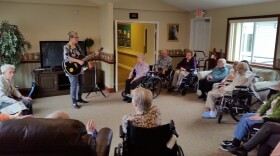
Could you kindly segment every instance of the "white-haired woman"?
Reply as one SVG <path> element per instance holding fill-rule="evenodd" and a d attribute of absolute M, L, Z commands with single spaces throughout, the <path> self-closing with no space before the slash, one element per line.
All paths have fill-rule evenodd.
<path fill-rule="evenodd" d="M 123 100 L 128 102 L 129 104 L 131 101 L 130 95 L 131 91 L 131 90 L 135 89 L 141 82 L 142 80 L 146 75 L 149 70 L 149 66 L 144 60 L 144 55 L 142 54 L 138 54 L 137 57 L 137 63 L 131 71 L 128 78 L 125 83 L 125 94 L 129 96 L 124 97 L 124 99 Z"/>
<path fill-rule="evenodd" d="M 18 102 L 19 100 L 23 102 L 26 107 L 28 108 L 27 110 L 23 110 L 22 114 L 24 115 L 28 115 L 33 113 L 32 108 L 31 98 L 23 96 L 14 86 L 14 82 L 13 81 L 15 74 L 15 65 L 5 64 L 1 66 L 1 71 L 2 75 L 0 77 L 0 109 L 1 109 L 8 106 Z"/>
<path fill-rule="evenodd" d="M 136 88 L 132 93 L 132 104 L 134 108 L 135 112 L 135 114 L 125 115 L 122 119 L 122 127 L 124 132 L 126 133 L 126 130 L 128 121 L 129 121 L 134 125 L 139 127 L 143 127 L 148 128 L 159 126 L 161 123 L 161 114 L 157 106 L 152 106 L 152 94 L 150 90 L 143 88 Z"/>
<path fill-rule="evenodd" d="M 249 70 L 248 64 L 241 62 L 237 65 L 237 74 L 236 78 L 234 78 L 232 83 L 227 86 L 224 86 L 216 90 L 211 90 L 213 91 L 208 92 L 206 103 L 206 107 L 207 107 L 211 110 L 207 112 L 206 112 L 201 116 L 204 118 L 216 118 L 217 113 L 216 108 L 215 102 L 218 97 L 222 97 L 223 94 L 228 91 L 234 91 L 232 90 L 236 87 L 234 86 L 239 86 L 243 85 L 248 82 L 249 78 L 252 74 Z"/>
<path fill-rule="evenodd" d="M 217 66 L 213 69 L 211 73 L 209 74 L 204 78 L 199 80 L 199 90 L 201 91 L 201 95 L 197 98 L 206 100 L 206 93 L 213 89 L 212 88 L 212 87 L 214 83 L 221 82 L 228 74 L 228 68 L 224 66 L 226 65 L 226 59 L 219 59 L 217 62 Z"/>

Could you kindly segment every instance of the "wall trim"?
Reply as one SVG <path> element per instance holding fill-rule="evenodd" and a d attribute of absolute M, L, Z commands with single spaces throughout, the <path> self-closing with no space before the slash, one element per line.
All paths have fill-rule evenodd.
<path fill-rule="evenodd" d="M 129 66 L 119 63 L 118 62 L 118 67 L 119 67 L 129 70 L 130 72 L 133 68 Z"/>

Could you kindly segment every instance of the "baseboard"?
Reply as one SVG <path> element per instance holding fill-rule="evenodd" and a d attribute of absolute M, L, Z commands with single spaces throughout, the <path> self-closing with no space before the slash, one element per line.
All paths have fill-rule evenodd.
<path fill-rule="evenodd" d="M 105 85 L 105 90 L 109 93 L 114 93 L 115 92 L 115 88 L 109 88 L 106 86 Z"/>

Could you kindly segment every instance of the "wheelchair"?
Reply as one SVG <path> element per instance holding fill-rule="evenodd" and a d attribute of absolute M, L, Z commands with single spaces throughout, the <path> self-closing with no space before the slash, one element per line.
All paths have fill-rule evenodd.
<path fill-rule="evenodd" d="M 263 119 L 263 123 L 257 123 L 253 125 L 250 129 L 248 134 L 246 136 L 243 141 L 246 142 L 254 136 L 261 128 L 264 123 L 269 122 L 280 123 L 280 119 L 278 118 L 274 118 L 264 117 Z"/>
<path fill-rule="evenodd" d="M 180 80 L 179 91 L 183 96 L 186 95 L 186 94 L 188 90 L 196 91 L 197 89 L 198 84 L 197 69 L 191 69 L 190 73 L 187 76 Z"/>
<path fill-rule="evenodd" d="M 154 100 L 161 92 L 162 84 L 162 79 L 158 76 L 156 72 L 152 71 L 149 71 L 146 75 L 142 81 L 139 85 L 139 87 L 141 87 L 151 90 L 153 97 Z"/>
<path fill-rule="evenodd" d="M 184 154 L 182 149 L 176 142 L 172 148 L 170 145 L 168 149 L 167 145 L 174 134 L 177 138 L 179 136 L 178 135 L 175 129 L 174 123 L 171 119 L 171 121 L 169 124 L 163 125 L 157 127 L 149 128 L 137 127 L 132 124 L 128 122 L 127 131 L 126 135 L 122 130 L 122 126 L 120 126 L 120 136 L 123 140 L 124 141 L 117 146 L 119 147 L 116 147 L 114 152 L 114 156 L 184 156 Z"/>
<path fill-rule="evenodd" d="M 161 78 L 162 82 L 162 87 L 165 88 L 170 87 L 173 79 L 174 71 L 172 67 L 173 66 L 169 66 L 167 72 L 166 70 L 167 74 L 164 76 L 158 76 Z"/>
<path fill-rule="evenodd" d="M 232 92 L 228 92 L 224 93 L 224 95 L 216 100 L 217 111 L 218 123 L 221 123 L 221 121 L 223 117 L 223 112 L 229 112 L 231 116 L 235 121 L 239 122 L 240 118 L 246 113 L 252 113 L 256 112 L 263 102 L 258 94 L 252 89 L 251 84 L 255 77 L 257 77 L 256 75 L 252 73 L 247 83 L 242 86 L 235 86 L 235 88 Z"/>
<path fill-rule="evenodd" d="M 154 100 L 161 92 L 162 84 L 162 80 L 157 74 L 157 73 L 152 70 L 150 66 L 150 71 L 146 73 L 146 75 L 142 80 L 140 84 L 139 83 L 138 87 L 142 87 L 148 89 L 152 92 L 153 98 Z M 128 97 L 127 96 L 125 92 L 124 90 L 122 93 L 123 98 L 124 97 Z"/>

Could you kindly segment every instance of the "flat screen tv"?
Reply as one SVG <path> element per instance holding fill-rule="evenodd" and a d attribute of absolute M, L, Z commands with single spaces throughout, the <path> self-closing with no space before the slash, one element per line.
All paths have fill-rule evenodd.
<path fill-rule="evenodd" d="M 69 42 L 67 41 L 40 41 L 40 48 L 41 64 L 41 68 L 45 68 L 60 69 L 62 70 L 63 52 L 63 46 Z M 85 55 L 86 53 L 85 49 L 86 51 L 85 42 L 83 41 L 79 41 L 78 45 L 79 44 Z"/>

